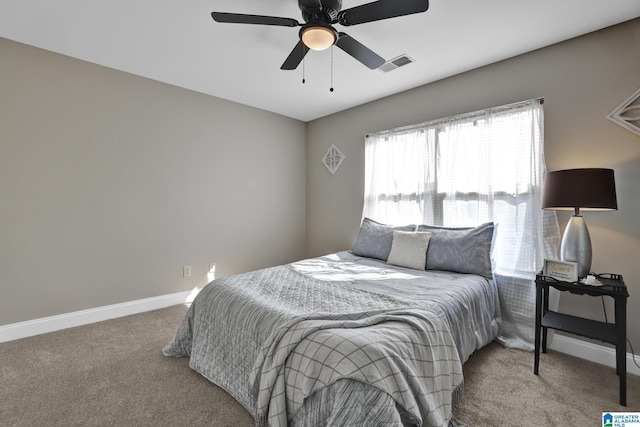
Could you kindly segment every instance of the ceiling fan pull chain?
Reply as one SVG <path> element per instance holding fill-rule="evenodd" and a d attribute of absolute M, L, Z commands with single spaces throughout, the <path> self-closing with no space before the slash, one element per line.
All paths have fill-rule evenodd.
<path fill-rule="evenodd" d="M 333 84 L 333 57 L 334 49 L 332 45 L 331 50 L 331 83 L 330 92 L 332 92 L 334 91 Z"/>
<path fill-rule="evenodd" d="M 306 80 L 305 77 L 305 73 L 306 69 L 305 68 L 305 64 L 306 62 L 304 58 L 303 57 L 302 66 L 303 64 L 302 70 L 303 68 L 303 73 L 302 84 L 305 84 Z"/>

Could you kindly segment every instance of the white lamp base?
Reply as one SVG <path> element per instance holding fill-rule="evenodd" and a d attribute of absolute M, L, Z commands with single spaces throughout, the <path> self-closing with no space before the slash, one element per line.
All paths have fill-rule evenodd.
<path fill-rule="evenodd" d="M 571 218 L 565 229 L 562 240 L 561 247 L 561 260 L 575 262 L 578 264 L 578 277 L 581 279 L 587 276 L 590 271 L 592 259 L 592 249 L 590 237 L 586 224 L 583 217 L 575 214 Z"/>

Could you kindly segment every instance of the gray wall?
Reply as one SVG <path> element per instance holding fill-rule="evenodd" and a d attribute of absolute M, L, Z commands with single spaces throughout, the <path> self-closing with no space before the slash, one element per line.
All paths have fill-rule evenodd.
<path fill-rule="evenodd" d="M 355 240 L 362 214 L 364 162 L 364 134 L 537 97 L 545 97 L 545 156 L 549 170 L 579 167 L 608 167 L 615 168 L 619 211 L 603 213 L 584 213 L 592 238 L 594 254 L 592 270 L 596 272 L 613 272 L 623 274 L 631 295 L 628 306 L 628 335 L 635 347 L 640 348 L 640 204 L 640 137 L 605 118 L 611 110 L 640 88 L 640 18 L 623 24 L 446 79 L 308 123 L 307 130 L 307 256 L 314 256 L 350 248 Z M 595 298 L 561 294 L 560 311 L 603 320 L 601 301 Z M 329 175 L 320 159 L 333 141 L 345 155 L 346 159 L 334 176 Z M 563 213 L 558 215 L 562 231 L 570 215 Z M 401 78 L 402 68 L 393 72 L 393 78 Z M 608 304 L 610 320 L 613 314 L 612 304 Z"/>
<path fill-rule="evenodd" d="M 0 325 L 187 290 L 204 285 L 210 261 L 217 264 L 217 277 L 287 262 L 304 257 L 305 247 L 306 150 L 305 123 L 62 56 L 0 38 Z M 192 278 L 182 278 L 182 265 L 192 264 Z"/>
<path fill-rule="evenodd" d="M 615 168 L 620 211 L 609 213 L 585 213 L 594 246 L 593 271 L 623 273 L 629 288 L 629 338 L 640 347 L 640 262 L 640 221 L 636 220 L 640 209 L 640 137 L 605 119 L 607 114 L 640 86 L 640 19 L 482 68 L 305 124 L 294 120 L 0 39 L 0 325 L 186 290 L 204 284 L 209 262 L 216 262 L 218 277 L 352 247 L 362 214 L 365 133 L 538 97 L 545 97 L 546 157 L 549 170 L 576 167 L 610 167 Z M 601 319 L 603 314 L 598 300 L 562 294 L 562 311 Z M 334 141 L 347 158 L 333 177 L 319 160 Z M 191 279 L 181 278 L 184 263 L 194 266 Z M 569 216 L 564 213 L 559 216 L 563 228 Z"/>

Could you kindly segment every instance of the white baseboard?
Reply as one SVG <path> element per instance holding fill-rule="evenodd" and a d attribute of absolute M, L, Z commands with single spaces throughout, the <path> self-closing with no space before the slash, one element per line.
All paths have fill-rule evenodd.
<path fill-rule="evenodd" d="M 116 318 L 181 304 L 191 302 L 200 289 L 196 288 L 193 290 L 138 300 L 58 315 L 12 324 L 0 326 L 0 343 L 41 334 Z"/>
<path fill-rule="evenodd" d="M 615 349 L 601 345 L 595 344 L 591 342 L 584 341 L 558 334 L 554 334 L 553 339 L 549 348 L 553 350 L 567 354 L 597 363 L 615 368 L 616 364 Z M 627 353 L 627 371 L 628 373 L 640 376 L 640 368 L 634 364 L 632 353 Z M 638 355 L 635 360 L 640 364 L 640 355 Z"/>

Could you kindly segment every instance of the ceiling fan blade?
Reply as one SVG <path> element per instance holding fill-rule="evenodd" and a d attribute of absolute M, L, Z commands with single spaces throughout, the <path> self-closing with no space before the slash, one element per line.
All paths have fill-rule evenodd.
<path fill-rule="evenodd" d="M 341 24 L 345 26 L 355 25 L 380 20 L 424 12 L 429 8 L 429 0 L 379 0 L 341 11 L 338 15 L 337 21 Z"/>
<path fill-rule="evenodd" d="M 281 67 L 282 70 L 295 70 L 300 63 L 304 58 L 309 50 L 309 48 L 300 40 L 291 52 Z"/>
<path fill-rule="evenodd" d="M 369 68 L 372 69 L 376 69 L 385 63 L 384 59 L 368 48 L 350 36 L 344 33 L 339 33 L 339 37 L 336 43 L 337 46 Z"/>
<path fill-rule="evenodd" d="M 298 21 L 294 19 L 259 15 L 242 14 L 219 12 L 212 12 L 211 15 L 216 22 L 225 23 L 254 24 L 292 27 L 296 27 L 300 25 Z"/>

